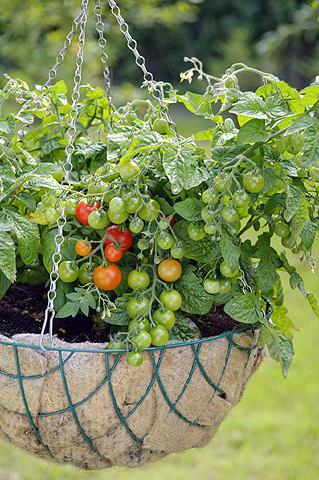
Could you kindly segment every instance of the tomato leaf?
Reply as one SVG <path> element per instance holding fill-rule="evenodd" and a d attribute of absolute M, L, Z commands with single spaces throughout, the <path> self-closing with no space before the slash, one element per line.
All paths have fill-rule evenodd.
<path fill-rule="evenodd" d="M 183 190 L 188 190 L 199 185 L 207 179 L 208 175 L 204 167 L 200 165 L 199 159 L 197 154 L 194 154 L 194 149 L 183 149 L 179 152 L 174 152 L 171 150 L 165 151 L 162 162 L 165 172 L 171 184 L 172 193 L 175 195 L 179 193 Z"/>
<path fill-rule="evenodd" d="M 11 281 L 5 276 L 3 272 L 0 271 L 0 300 L 2 299 L 11 285 Z"/>
<path fill-rule="evenodd" d="M 175 212 L 183 218 L 191 222 L 192 221 L 196 221 L 201 219 L 201 212 L 202 206 L 200 201 L 194 198 L 186 198 L 186 199 L 180 202 L 178 202 L 174 204 L 174 208 Z"/>
<path fill-rule="evenodd" d="M 246 294 L 242 294 L 238 295 L 230 300 L 224 307 L 224 312 L 230 316 L 235 320 L 241 323 L 248 323 L 252 324 L 260 322 L 263 320 L 262 308 L 262 304 L 260 299 L 252 293 L 248 292 Z"/>
<path fill-rule="evenodd" d="M 13 240 L 10 235 L 5 231 L 1 231 L 0 254 L 0 269 L 10 282 L 14 283 L 16 276 L 16 256 L 15 245 Z"/>
<path fill-rule="evenodd" d="M 265 125 L 264 120 L 258 119 L 252 119 L 243 125 L 240 129 L 237 136 L 237 141 L 239 144 L 243 144 L 247 143 L 252 144 L 260 141 L 264 141 L 268 138 L 268 134 L 265 130 Z"/>
<path fill-rule="evenodd" d="M 40 244 L 40 236 L 38 226 L 27 219 L 21 215 L 15 212 L 7 210 L 7 216 L 11 226 L 17 238 L 18 243 L 18 247 L 19 253 L 23 262 L 28 265 L 36 261 L 38 257 L 38 252 Z"/>
<path fill-rule="evenodd" d="M 207 294 L 202 285 L 202 280 L 194 274 L 192 268 L 190 268 L 185 271 L 181 278 L 176 284 L 177 289 L 180 293 L 182 297 L 183 301 L 181 309 L 182 310 L 187 313 L 200 315 L 208 313 L 212 307 L 213 303 L 213 299 L 211 295 Z"/>
<path fill-rule="evenodd" d="M 298 186 L 294 185 L 288 185 L 287 187 L 286 208 L 284 213 L 284 217 L 287 222 L 289 222 L 298 210 L 304 198 L 304 196 L 301 190 Z"/>
<path fill-rule="evenodd" d="M 237 267 L 240 255 L 240 248 L 236 245 L 235 244 L 232 238 L 227 232 L 224 228 L 221 233 L 221 237 L 220 244 L 221 253 L 225 261 L 229 264 L 231 268 L 235 270 L 236 266 Z"/>

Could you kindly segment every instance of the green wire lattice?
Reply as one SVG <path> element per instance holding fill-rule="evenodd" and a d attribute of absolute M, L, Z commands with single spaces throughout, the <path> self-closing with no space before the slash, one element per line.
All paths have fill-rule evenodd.
<path fill-rule="evenodd" d="M 47 351 L 58 353 L 58 365 L 42 374 L 23 376 L 21 370 L 19 356 L 19 348 L 41 350 L 41 346 L 7 341 L 0 341 L 0 345 L 10 346 L 13 350 L 16 368 L 15 374 L 0 370 L 0 374 L 13 380 L 17 380 L 25 411 L 22 415 L 27 417 L 36 438 L 39 443 L 52 458 L 53 454 L 43 440 L 37 424 L 37 418 L 57 416 L 66 413 L 71 413 L 74 421 L 79 432 L 91 450 L 104 459 L 83 427 L 77 415 L 77 408 L 89 401 L 106 383 L 111 397 L 114 409 L 121 423 L 136 445 L 142 446 L 144 437 L 138 437 L 130 427 L 127 420 L 135 413 L 145 400 L 156 382 L 164 399 L 170 410 L 181 420 L 194 427 L 202 428 L 205 426 L 189 419 L 178 409 L 178 403 L 184 395 L 196 369 L 198 369 L 208 385 L 212 388 L 214 394 L 226 399 L 226 395 L 221 386 L 228 363 L 232 349 L 235 348 L 241 351 L 247 352 L 247 359 L 244 368 L 246 368 L 251 352 L 256 346 L 244 347 L 237 344 L 234 339 L 234 335 L 251 329 L 251 327 L 243 327 L 216 336 L 197 340 L 168 344 L 163 347 L 152 347 L 146 350 L 150 356 L 153 368 L 153 373 L 150 381 L 144 393 L 132 409 L 124 415 L 117 401 L 112 384 L 112 374 L 116 369 L 122 357 L 126 354 L 126 350 L 112 350 L 92 348 L 72 348 L 53 346 L 43 348 Z M 105 364 L 105 376 L 94 389 L 86 397 L 75 403 L 72 401 L 65 372 L 65 367 L 73 356 L 82 353 L 96 353 L 104 356 Z M 39 412 L 35 418 L 31 415 L 24 388 L 24 383 L 30 381 L 47 377 L 59 371 L 68 406 L 53 412 Z M 181 348 L 191 348 L 194 358 L 191 367 L 183 386 L 175 399 L 170 399 L 161 378 L 160 370 L 166 349 Z M 215 341 L 222 338 L 226 338 L 228 342 L 223 366 L 217 383 L 213 382 L 206 371 L 200 359 L 200 353 L 203 343 Z M 116 355 L 114 364 L 110 368 L 109 355 Z M 67 357 L 63 358 L 63 353 L 67 353 Z M 159 353 L 156 359 L 155 350 Z"/>

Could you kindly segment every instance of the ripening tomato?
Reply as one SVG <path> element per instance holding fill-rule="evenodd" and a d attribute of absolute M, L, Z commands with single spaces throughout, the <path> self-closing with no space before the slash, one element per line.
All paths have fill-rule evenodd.
<path fill-rule="evenodd" d="M 79 276 L 79 268 L 74 262 L 70 261 L 64 261 L 60 263 L 58 270 L 59 276 L 62 281 L 66 283 L 71 283 L 75 281 Z"/>
<path fill-rule="evenodd" d="M 123 251 L 115 246 L 114 243 L 108 243 L 110 244 L 106 245 L 104 251 L 106 259 L 110 262 L 115 263 L 119 261 L 122 257 L 123 255 Z"/>
<path fill-rule="evenodd" d="M 75 248 L 76 252 L 79 256 L 85 256 L 89 255 L 92 250 L 92 246 L 91 243 L 85 240 L 79 240 L 76 244 Z"/>
<path fill-rule="evenodd" d="M 182 274 L 182 266 L 180 262 L 174 259 L 165 259 L 161 261 L 161 262 L 158 266 L 158 274 L 160 278 L 166 282 L 174 282 L 179 279 Z"/>
<path fill-rule="evenodd" d="M 120 285 L 122 278 L 121 271 L 118 266 L 113 264 L 109 264 L 108 266 L 101 265 L 96 268 L 93 273 L 93 281 L 96 286 L 102 290 L 108 291 L 116 289 Z"/>
<path fill-rule="evenodd" d="M 123 252 L 124 252 L 130 249 L 132 245 L 133 241 L 133 237 L 131 233 L 128 229 L 126 229 L 122 231 L 120 227 L 118 225 L 114 225 L 110 227 L 107 230 L 108 237 L 106 238 L 105 245 L 106 246 L 111 243 L 115 243 L 115 246 L 119 246 Z"/>
<path fill-rule="evenodd" d="M 75 212 L 77 220 L 84 225 L 88 225 L 88 218 L 91 212 L 100 208 L 100 206 L 99 202 L 96 202 L 92 205 L 89 204 L 82 200 L 83 201 L 80 201 L 76 208 Z"/>

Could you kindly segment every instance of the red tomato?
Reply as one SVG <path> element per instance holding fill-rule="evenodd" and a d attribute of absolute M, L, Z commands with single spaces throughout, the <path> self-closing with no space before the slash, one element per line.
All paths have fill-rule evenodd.
<path fill-rule="evenodd" d="M 119 225 L 113 225 L 107 229 L 108 237 L 105 242 L 105 246 L 106 246 L 112 243 L 115 244 L 116 247 L 120 247 L 123 252 L 128 250 L 131 248 L 133 241 L 133 237 L 129 229 L 126 229 L 122 231 Z"/>
<path fill-rule="evenodd" d="M 113 290 L 117 288 L 120 284 L 122 279 L 121 271 L 118 266 L 113 264 L 109 264 L 108 266 L 101 265 L 96 268 L 93 273 L 93 280 L 95 284 L 99 289 L 107 291 Z"/>
<path fill-rule="evenodd" d="M 123 252 L 124 251 L 116 247 L 113 243 L 109 243 L 109 244 L 105 246 L 105 250 L 104 251 L 106 259 L 111 262 L 116 262 L 118 261 L 122 258 Z"/>
<path fill-rule="evenodd" d="M 96 202 L 92 205 L 87 204 L 84 200 L 80 201 L 76 208 L 75 214 L 78 221 L 84 225 L 88 225 L 88 218 L 89 214 L 95 210 L 99 209 L 101 205 L 100 204 L 99 202 Z"/>

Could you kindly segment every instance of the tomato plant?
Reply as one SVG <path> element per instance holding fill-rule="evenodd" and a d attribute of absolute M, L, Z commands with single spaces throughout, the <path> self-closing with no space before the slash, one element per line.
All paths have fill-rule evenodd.
<path fill-rule="evenodd" d="M 74 140 L 73 170 L 67 181 L 63 164 L 63 148 L 70 122 L 70 107 L 63 82 L 38 90 L 26 89 L 22 82 L 10 78 L 1 98 L 13 101 L 19 99 L 19 115 L 11 114 L 1 119 L 0 216 L 2 245 L 0 251 L 0 299 L 13 282 L 45 285 L 52 270 L 52 255 L 56 259 L 61 256 L 56 304 L 57 314 L 62 317 L 76 316 L 79 311 L 102 324 L 112 324 L 112 339 L 110 344 L 132 349 L 128 354 L 128 364 L 136 366 L 143 362 L 141 351 L 151 345 L 164 346 L 171 334 L 183 339 L 180 324 L 207 314 L 217 305 L 222 305 L 226 314 L 239 322 L 260 330 L 260 348 L 266 345 L 273 356 L 280 361 L 285 375 L 293 355 L 293 325 L 288 316 L 280 272 L 286 272 L 291 288 L 299 290 L 318 317 L 319 310 L 315 297 L 306 288 L 297 268 L 299 259 L 315 270 L 314 248 L 319 227 L 319 170 L 317 141 L 319 134 L 319 102 L 318 85 L 314 84 L 299 91 L 274 76 L 236 64 L 217 80 L 202 70 L 192 58 L 190 69 L 182 74 L 181 79 L 190 81 L 197 77 L 209 83 L 204 95 L 190 91 L 180 95 L 170 84 L 163 85 L 163 103 L 166 110 L 173 102 L 211 123 L 206 130 L 185 138 L 176 131 L 158 107 L 148 100 L 143 101 L 143 112 L 137 111 L 135 101 L 118 108 L 110 125 L 108 104 L 101 91 L 90 86 L 82 86 L 78 132 Z M 243 70 L 256 74 L 256 91 L 242 91 L 240 74 Z M 273 306 L 272 322 L 262 314 L 266 308 L 265 297 Z M 25 129 L 24 118 L 36 120 L 36 128 Z M 60 255 L 54 255 L 56 239 L 61 246 Z M 64 237 L 62 244 L 59 229 L 62 225 Z M 200 143 L 205 138 L 207 148 Z"/>

